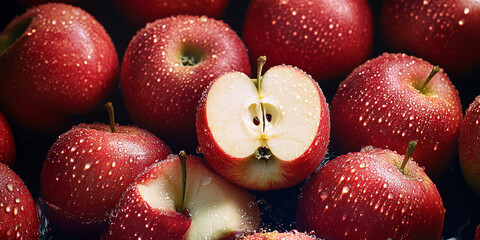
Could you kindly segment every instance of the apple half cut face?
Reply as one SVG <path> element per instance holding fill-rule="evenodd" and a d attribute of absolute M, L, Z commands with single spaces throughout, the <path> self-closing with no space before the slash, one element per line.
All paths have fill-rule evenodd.
<path fill-rule="evenodd" d="M 206 159 L 218 173 L 237 184 L 249 189 L 260 190 L 268 190 L 282 188 L 295 185 L 303 180 L 314 171 L 323 158 L 329 138 L 329 119 L 328 108 L 323 95 L 317 83 L 308 75 L 295 67 L 287 66 L 276 66 L 269 69 L 259 81 L 250 79 L 247 75 L 237 72 L 227 73 L 218 78 L 208 89 L 208 94 L 200 106 L 197 118 L 201 118 L 201 114 L 205 110 L 206 124 L 201 119 L 197 119 L 197 129 L 199 137 L 199 142 Z"/>

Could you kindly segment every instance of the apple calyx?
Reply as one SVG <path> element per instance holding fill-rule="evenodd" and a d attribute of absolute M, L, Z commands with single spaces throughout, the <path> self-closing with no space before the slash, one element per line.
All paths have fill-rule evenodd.
<path fill-rule="evenodd" d="M 415 150 L 417 143 L 415 140 L 413 140 L 409 142 L 403 161 L 399 169 L 402 174 L 405 174 L 405 168 L 408 161 Z"/>
<path fill-rule="evenodd" d="M 109 116 L 109 120 L 110 128 L 112 132 L 113 133 L 117 132 L 116 129 L 115 124 L 114 109 L 113 105 L 109 100 L 105 105 L 105 107 L 107 111 Z"/>
<path fill-rule="evenodd" d="M 418 88 L 417 88 L 420 92 L 425 94 L 424 89 L 426 86 L 430 81 L 436 74 L 439 70 L 439 66 L 438 65 L 434 65 L 429 75 L 421 84 Z"/>
<path fill-rule="evenodd" d="M 178 155 L 181 164 L 182 176 L 182 185 L 181 192 L 180 201 L 179 205 L 176 206 L 176 210 L 177 212 L 185 215 L 185 216 L 189 216 L 189 214 L 188 209 L 184 209 L 184 204 L 186 189 L 187 174 L 186 159 L 187 156 L 184 150 L 181 150 Z"/>

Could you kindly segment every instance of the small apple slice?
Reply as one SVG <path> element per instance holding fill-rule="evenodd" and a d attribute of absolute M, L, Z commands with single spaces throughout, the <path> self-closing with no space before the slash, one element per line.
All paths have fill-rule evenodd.
<path fill-rule="evenodd" d="M 259 60 L 258 81 L 250 79 L 245 73 L 235 72 L 226 73 L 213 82 L 203 96 L 197 114 L 197 133 L 202 151 L 210 165 L 220 174 L 236 184 L 249 189 L 258 190 L 269 190 L 290 187 L 302 181 L 312 173 L 323 159 L 328 144 L 330 127 L 328 108 L 324 95 L 316 82 L 308 75 L 299 69 L 294 67 L 282 65 L 273 67 L 261 77 L 261 70 L 265 60 Z"/>
<path fill-rule="evenodd" d="M 122 239 L 126 237 L 139 237 L 143 239 L 158 238 L 158 234 L 162 234 L 163 239 L 220 239 L 228 237 L 232 237 L 245 231 L 257 230 L 260 222 L 260 213 L 254 197 L 251 193 L 230 183 L 215 173 L 197 157 L 189 156 L 185 159 L 187 177 L 185 181 L 185 188 L 182 187 L 182 176 L 181 157 L 177 155 L 170 155 L 167 159 L 153 165 L 138 177 L 135 183 L 131 185 L 124 195 L 112 216 L 109 231 L 107 231 L 107 239 Z M 182 202 L 182 189 L 186 191 Z"/>

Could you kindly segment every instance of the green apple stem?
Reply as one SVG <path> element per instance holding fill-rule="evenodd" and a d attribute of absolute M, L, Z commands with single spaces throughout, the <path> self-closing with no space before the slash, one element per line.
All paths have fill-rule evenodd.
<path fill-rule="evenodd" d="M 408 147 L 406 151 L 406 153 L 403 160 L 402 164 L 399 169 L 403 175 L 407 163 L 411 156 L 415 150 L 417 143 L 415 140 L 413 140 L 409 142 Z"/>
<path fill-rule="evenodd" d="M 186 163 L 186 159 L 187 155 L 186 155 L 185 151 L 181 150 L 179 154 L 180 164 L 181 162 L 182 176 L 182 184 L 180 200 L 180 204 L 176 211 L 183 214 L 184 212 L 184 205 L 186 188 L 187 174 Z"/>
<path fill-rule="evenodd" d="M 439 70 L 439 66 L 437 65 L 435 65 L 427 78 L 425 79 L 419 87 L 420 88 L 418 88 L 420 92 L 424 92 L 423 91 L 425 87 L 436 74 Z"/>
<path fill-rule="evenodd" d="M 105 104 L 105 107 L 108 113 L 109 117 L 110 128 L 113 133 L 117 132 L 116 131 L 115 123 L 114 110 L 113 104 L 109 101 Z"/>
<path fill-rule="evenodd" d="M 261 82 L 263 78 L 262 73 L 263 66 L 265 65 L 266 61 L 266 56 L 260 56 L 257 60 L 257 77 L 256 86 L 259 93 L 261 89 Z M 261 106 L 262 118 L 262 131 L 265 132 L 265 113 L 263 103 L 261 103 L 260 106 Z"/>

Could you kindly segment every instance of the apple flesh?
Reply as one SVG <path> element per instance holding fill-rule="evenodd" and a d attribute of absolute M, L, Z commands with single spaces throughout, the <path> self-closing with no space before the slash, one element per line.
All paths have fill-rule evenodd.
<path fill-rule="evenodd" d="M 121 74 L 121 86 L 123 98 L 129 115 L 134 123 L 157 134 L 171 146 L 186 149 L 194 149 L 196 145 L 195 117 L 197 105 L 203 91 L 214 79 L 226 72 L 235 71 L 250 73 L 250 66 L 246 49 L 239 37 L 227 24 L 211 18 L 195 16 L 177 16 L 157 20 L 139 31 L 130 42 L 124 56 Z"/>
<path fill-rule="evenodd" d="M 68 128 L 71 116 L 86 114 L 101 106 L 107 96 L 115 86 L 119 68 L 117 55 L 113 43 L 101 24 L 88 13 L 77 7 L 56 3 L 48 3 L 30 8 L 22 15 L 13 19 L 0 35 L 0 72 L 2 72 L 2 81 L 0 81 L 0 106 L 12 125 L 18 126 L 29 132 L 45 134 L 57 134 Z"/>
<path fill-rule="evenodd" d="M 436 177 L 445 172 L 451 161 L 455 158 L 459 131 L 462 118 L 462 107 L 458 93 L 445 72 L 441 69 L 435 74 L 423 89 L 419 90 L 421 86 L 429 76 L 434 66 L 428 62 L 418 58 L 404 54 L 385 54 L 370 60 L 355 69 L 339 86 L 331 103 L 332 133 L 333 144 L 338 152 L 343 153 L 358 151 L 364 146 L 371 145 L 375 147 L 389 149 L 402 152 L 410 140 L 417 140 L 418 145 L 413 157 L 420 166 L 424 166 L 427 173 L 431 177 Z"/>
<path fill-rule="evenodd" d="M 396 49 L 402 52 L 406 52 L 419 57 L 443 67 L 450 73 L 464 73 L 472 71 L 480 62 L 480 47 L 478 43 L 480 39 L 480 2 L 473 0 L 443 0 L 427 1 L 405 0 L 386 0 L 381 11 L 381 26 L 387 41 Z"/>
<path fill-rule="evenodd" d="M 181 204 L 182 174 L 180 161 L 178 155 L 170 155 L 167 159 L 153 165 L 140 175 L 124 194 L 112 215 L 109 229 L 106 233 L 106 239 L 154 239 L 161 235 L 163 239 L 223 239 L 232 238 L 245 231 L 257 230 L 260 222 L 260 213 L 254 197 L 251 193 L 230 183 L 218 175 L 197 157 L 190 156 L 186 157 L 186 170 L 187 174 L 184 203 L 182 209 Z"/>
<path fill-rule="evenodd" d="M 479 126 L 480 122 L 480 96 L 477 96 L 466 111 L 465 116 L 461 124 L 458 147 L 460 164 L 463 175 L 466 181 L 472 190 L 480 195 L 480 130 Z"/>
<path fill-rule="evenodd" d="M 318 239 L 314 237 L 305 233 L 299 232 L 295 230 L 293 230 L 289 232 L 277 232 L 279 231 L 263 232 L 257 233 L 250 235 L 245 236 L 240 239 L 247 240 L 314 240 Z"/>
<path fill-rule="evenodd" d="M 194 0 L 196 1 L 188 0 L 158 0 L 154 1 L 148 0 L 116 0 L 114 2 L 123 13 L 129 19 L 134 23 L 142 26 L 148 22 L 152 22 L 158 19 L 164 18 L 177 15 L 187 15 L 206 16 L 219 19 L 222 16 L 230 0 Z"/>
<path fill-rule="evenodd" d="M 13 134 L 11 129 L 6 119 L 0 111 L 0 163 L 6 164 L 7 165 L 11 167 L 14 163 L 15 159 L 15 143 Z"/>
<path fill-rule="evenodd" d="M 362 151 L 343 155 L 327 163 L 314 174 L 305 185 L 298 202 L 297 211 L 297 227 L 303 231 L 314 231 L 321 238 L 323 233 L 333 239 L 440 239 L 442 234 L 445 211 L 441 198 L 435 185 L 419 166 L 411 160 L 407 162 L 403 172 L 400 170 L 404 157 L 390 150 L 376 149 L 372 147 L 364 147 Z"/>
<path fill-rule="evenodd" d="M 0 213 L 0 239 L 39 239 L 39 224 L 36 206 L 32 196 L 20 177 L 6 165 L 0 163 Z"/>
<path fill-rule="evenodd" d="M 310 74 L 315 80 L 320 82 L 349 73 L 354 68 L 368 59 L 373 45 L 373 19 L 370 7 L 366 0 L 338 0 L 334 1 L 326 0 L 309 1 L 305 0 L 251 0 L 244 18 L 243 33 L 243 39 L 249 51 L 249 55 L 253 63 L 260 56 L 265 55 L 270 59 L 265 68 L 282 64 L 294 65 Z"/>
<path fill-rule="evenodd" d="M 277 66 L 269 69 L 261 79 L 253 81 L 245 74 L 238 72 L 226 73 L 214 81 L 205 92 L 199 104 L 197 115 L 197 132 L 199 144 L 207 162 L 221 175 L 230 181 L 245 188 L 255 190 L 270 190 L 291 187 L 306 179 L 317 167 L 324 157 L 329 140 L 330 122 L 328 108 L 324 95 L 316 82 L 308 75 L 299 69 L 291 66 Z"/>
<path fill-rule="evenodd" d="M 98 123 L 96 124 L 79 124 L 60 136 L 49 150 L 41 171 L 40 182 L 42 199 L 48 207 L 47 212 L 57 230 L 67 234 L 99 234 L 107 225 L 108 214 L 115 206 L 123 193 L 134 180 L 136 176 L 153 163 L 162 160 L 171 153 L 170 149 L 154 135 L 145 130 L 130 126 L 116 126 L 116 130 L 112 133 L 110 125 Z"/>

